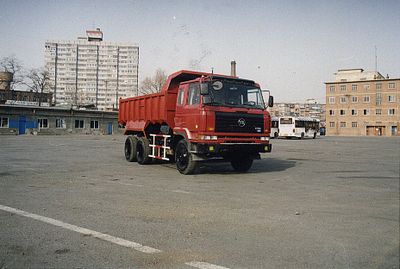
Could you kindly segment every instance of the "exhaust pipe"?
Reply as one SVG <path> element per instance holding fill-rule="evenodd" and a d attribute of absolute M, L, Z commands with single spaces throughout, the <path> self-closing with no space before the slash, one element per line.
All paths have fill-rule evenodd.
<path fill-rule="evenodd" d="M 233 59 L 233 61 L 231 61 L 231 76 L 237 77 L 236 76 L 236 63 Z"/>

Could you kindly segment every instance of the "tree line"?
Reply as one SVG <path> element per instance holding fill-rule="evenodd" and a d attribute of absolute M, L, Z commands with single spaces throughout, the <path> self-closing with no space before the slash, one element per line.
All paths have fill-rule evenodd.
<path fill-rule="evenodd" d="M 48 71 L 43 68 L 39 68 L 25 69 L 23 66 L 21 61 L 14 56 L 8 56 L 0 58 L 0 67 L 3 71 L 11 73 L 13 78 L 10 85 L 11 90 L 16 90 L 17 87 L 23 87 L 38 93 L 49 92 L 51 91 L 50 82 L 50 75 Z M 167 78 L 166 72 L 160 68 L 155 71 L 155 74 L 152 76 L 148 76 L 143 79 L 140 84 L 139 91 L 140 94 L 148 94 L 160 92 Z"/>
<path fill-rule="evenodd" d="M 43 68 L 33 68 L 28 70 L 24 68 L 21 61 L 14 56 L 8 56 L 0 59 L 0 66 L 3 71 L 11 73 L 13 79 L 10 84 L 11 90 L 15 90 L 19 86 L 23 87 L 35 92 L 40 93 L 46 92 L 50 91 L 50 76 L 48 72 Z"/>

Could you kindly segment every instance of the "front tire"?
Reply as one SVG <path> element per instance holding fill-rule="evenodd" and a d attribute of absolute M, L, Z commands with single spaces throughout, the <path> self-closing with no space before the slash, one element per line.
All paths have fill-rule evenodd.
<path fill-rule="evenodd" d="M 138 140 L 137 137 L 133 136 L 128 136 L 125 142 L 125 146 L 124 151 L 126 160 L 130 162 L 135 162 L 137 161 L 136 150 Z"/>
<path fill-rule="evenodd" d="M 189 151 L 188 147 L 188 143 L 183 139 L 178 142 L 178 143 L 175 150 L 175 158 L 177 170 L 182 174 L 189 175 L 187 174 L 192 174 L 196 172 L 198 166 L 198 162 L 194 161 L 192 155 Z"/>
<path fill-rule="evenodd" d="M 147 164 L 151 162 L 151 158 L 149 156 L 151 152 L 151 148 L 150 148 L 148 139 L 144 137 L 140 137 L 139 139 L 138 137 L 138 142 L 136 148 L 136 154 L 137 162 L 142 165 Z"/>
<path fill-rule="evenodd" d="M 240 172 L 247 172 L 251 167 L 253 163 L 253 159 L 247 156 L 243 156 L 245 157 L 235 157 L 235 158 L 231 160 L 231 164 L 235 171 Z"/>
<path fill-rule="evenodd" d="M 315 134 L 314 132 L 313 139 L 315 139 L 317 135 L 316 132 Z"/>

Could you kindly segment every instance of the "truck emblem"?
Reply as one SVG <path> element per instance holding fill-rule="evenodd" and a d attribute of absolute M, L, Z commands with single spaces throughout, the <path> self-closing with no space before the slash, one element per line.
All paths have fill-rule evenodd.
<path fill-rule="evenodd" d="M 242 118 L 238 119 L 237 123 L 238 121 L 238 125 L 239 127 L 243 127 L 247 124 L 246 123 L 245 119 Z"/>

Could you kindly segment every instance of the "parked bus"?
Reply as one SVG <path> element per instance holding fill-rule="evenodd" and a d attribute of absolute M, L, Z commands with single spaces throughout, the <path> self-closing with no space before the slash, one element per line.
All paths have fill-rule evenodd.
<path fill-rule="evenodd" d="M 271 120 L 271 130 L 270 134 L 271 138 L 278 138 L 279 136 L 279 118 L 277 117 L 272 117 Z"/>
<path fill-rule="evenodd" d="M 315 139 L 316 137 L 320 135 L 319 130 L 319 120 L 307 117 L 279 117 L 279 137 L 284 137 L 289 138 L 294 137 L 302 139 L 303 138 L 311 138 Z"/>

